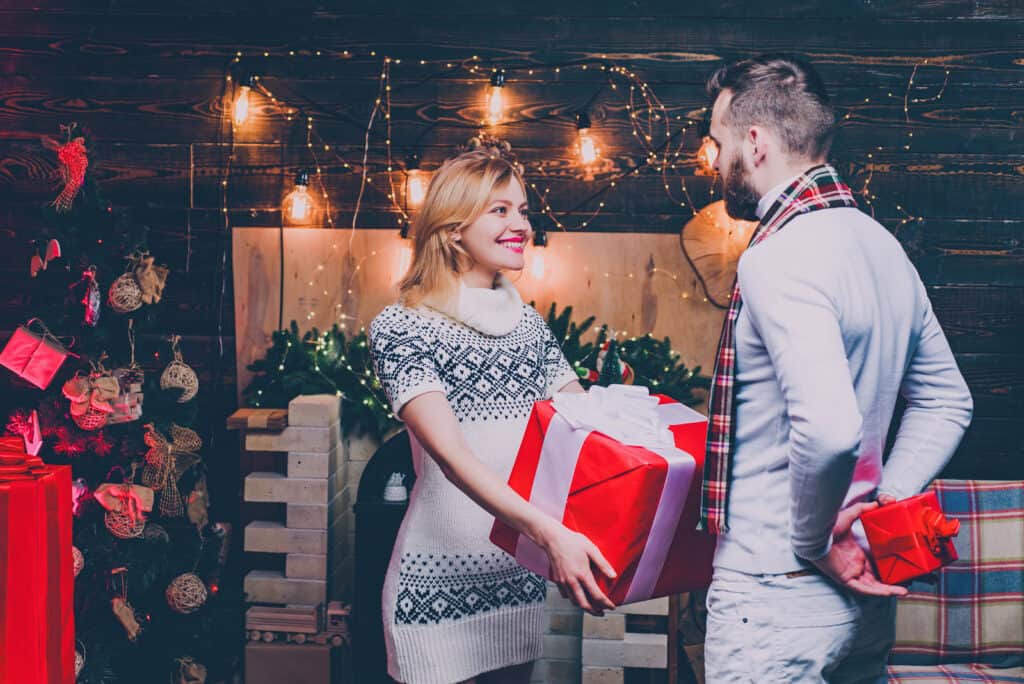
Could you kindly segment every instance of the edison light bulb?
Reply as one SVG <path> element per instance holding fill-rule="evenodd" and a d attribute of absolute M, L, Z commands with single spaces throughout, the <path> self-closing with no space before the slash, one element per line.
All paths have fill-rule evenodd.
<path fill-rule="evenodd" d="M 505 73 L 502 69 L 492 74 L 490 87 L 488 88 L 487 99 L 487 117 L 489 125 L 497 125 L 504 119 L 504 97 Z"/>
<path fill-rule="evenodd" d="M 531 260 L 531 272 L 534 278 L 541 281 L 544 277 L 545 271 L 545 262 L 544 255 L 540 253 L 533 253 Z"/>
<path fill-rule="evenodd" d="M 421 206 L 425 198 L 428 184 L 428 180 L 425 172 L 418 169 L 409 171 L 407 190 L 407 197 L 409 206 L 415 208 Z"/>
<path fill-rule="evenodd" d="M 314 200 L 308 189 L 308 172 L 300 171 L 296 174 L 295 187 L 286 197 L 282 206 L 285 222 L 294 225 L 304 225 L 312 222 L 314 210 Z"/>
<path fill-rule="evenodd" d="M 718 146 L 712 138 L 704 136 L 702 144 L 697 153 L 697 160 L 702 170 L 706 173 L 712 173 L 718 156 Z"/>
<path fill-rule="evenodd" d="M 246 84 L 240 86 L 238 94 L 234 103 L 233 112 L 233 119 L 236 126 L 241 126 L 248 120 L 250 107 L 249 106 L 249 96 L 254 79 L 250 78 Z"/>
<path fill-rule="evenodd" d="M 594 139 L 589 135 L 589 129 L 580 129 L 578 132 L 578 139 L 580 159 L 585 166 L 593 163 L 597 160 L 598 152 Z"/>

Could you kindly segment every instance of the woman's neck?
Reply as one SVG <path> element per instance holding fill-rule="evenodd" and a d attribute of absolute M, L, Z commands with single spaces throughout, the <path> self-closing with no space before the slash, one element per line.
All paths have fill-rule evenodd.
<path fill-rule="evenodd" d="M 497 272 L 488 272 L 480 271 L 473 269 L 461 275 L 461 281 L 466 287 L 477 288 L 493 289 L 495 283 L 497 278 Z"/>

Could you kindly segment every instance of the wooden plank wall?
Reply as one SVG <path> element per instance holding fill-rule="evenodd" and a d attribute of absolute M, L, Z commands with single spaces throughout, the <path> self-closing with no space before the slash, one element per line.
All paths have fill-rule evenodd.
<path fill-rule="evenodd" d="M 775 49 L 802 52 L 820 67 L 846 120 L 835 149 L 837 161 L 862 171 L 871 163 L 877 217 L 894 227 L 905 211 L 923 218 L 898 232 L 918 265 L 976 399 L 976 420 L 948 475 L 1024 478 L 1021 434 L 1015 426 L 1024 404 L 1021 334 L 1024 330 L 1024 140 L 1024 10 L 1018 0 L 910 0 L 764 3 L 747 0 L 519 1 L 493 4 L 467 0 L 373 3 L 109 0 L 7 0 L 0 11 L 0 268 L 8 285 L 0 302 L 0 329 L 9 330 L 24 317 L 16 284 L 24 278 L 40 202 L 49 198 L 53 159 L 38 142 L 70 119 L 86 124 L 97 137 L 96 170 L 106 196 L 119 206 L 130 206 L 153 230 L 153 251 L 174 268 L 167 330 L 184 334 L 186 355 L 206 381 L 234 390 L 231 287 L 228 225 L 277 226 L 279 201 L 296 167 L 310 165 L 303 122 L 289 122 L 258 101 L 259 121 L 237 135 L 225 214 L 222 210 L 222 181 L 229 138 L 221 101 L 230 60 L 241 51 L 241 68 L 259 74 L 270 91 L 314 115 L 318 132 L 333 148 L 320 154 L 336 225 L 350 225 L 360 182 L 343 164 L 358 161 L 384 55 L 392 55 L 392 142 L 397 159 L 416 151 L 430 169 L 473 133 L 479 120 L 484 79 L 458 66 L 475 54 L 484 66 L 518 65 L 509 75 L 509 94 L 517 116 L 543 120 L 502 128 L 555 210 L 574 207 L 602 185 L 582 180 L 571 158 L 574 111 L 590 102 L 606 75 L 593 68 L 543 69 L 547 65 L 608 58 L 646 79 L 673 117 L 697 117 L 705 103 L 701 81 L 721 61 Z M 666 196 L 660 174 L 646 172 L 622 182 L 588 230 L 625 233 L 676 233 L 689 214 Z M 621 94 L 605 88 L 589 107 L 607 169 L 627 169 L 644 158 L 632 138 Z M 394 230 L 398 222 L 383 193 L 370 189 L 361 203 L 360 228 Z M 386 179 L 382 128 L 376 129 L 370 159 L 378 186 Z M 710 181 L 687 172 L 687 185 L 698 205 L 708 200 Z M 910 92 L 909 113 L 904 110 L 904 94 L 913 68 L 927 58 Z M 597 207 L 590 203 L 565 220 L 573 226 Z M 932 102 L 946 70 L 951 73 L 943 98 Z M 420 65 L 419 60 L 450 60 L 457 66 Z M 691 129 L 687 150 L 694 151 L 698 140 Z M 218 339 L 219 312 L 227 339 Z"/>

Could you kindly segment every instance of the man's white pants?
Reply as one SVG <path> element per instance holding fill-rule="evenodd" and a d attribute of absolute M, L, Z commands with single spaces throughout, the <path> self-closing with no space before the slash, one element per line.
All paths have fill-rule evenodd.
<path fill-rule="evenodd" d="M 717 568 L 707 599 L 708 625 L 705 646 L 705 668 L 707 684 L 873 683 L 884 680 L 885 663 L 894 639 L 896 599 L 858 595 L 838 587 L 825 577 L 816 574 L 788 578 L 784 575 L 751 575 Z"/>

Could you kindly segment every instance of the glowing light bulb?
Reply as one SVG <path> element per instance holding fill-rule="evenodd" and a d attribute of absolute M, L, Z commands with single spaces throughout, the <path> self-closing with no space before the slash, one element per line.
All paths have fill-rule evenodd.
<path fill-rule="evenodd" d="M 293 225 L 307 225 L 312 223 L 314 217 L 315 203 L 313 196 L 309 193 L 308 182 L 308 171 L 301 170 L 296 174 L 295 187 L 285 198 L 282 204 L 282 212 L 285 223 Z"/>
<path fill-rule="evenodd" d="M 579 137 L 580 159 L 585 166 L 593 163 L 597 160 L 598 154 L 595 142 L 590 136 L 588 130 L 584 129 L 579 132 Z"/>
<path fill-rule="evenodd" d="M 577 148 L 580 160 L 584 166 L 588 166 L 594 163 L 598 159 L 599 153 L 595 140 L 591 135 L 591 122 L 587 113 L 582 111 L 577 113 Z"/>
<path fill-rule="evenodd" d="M 538 280 L 543 280 L 545 272 L 545 260 L 544 255 L 540 253 L 537 253 L 532 256 L 531 263 L 531 272 L 534 278 Z"/>
<path fill-rule="evenodd" d="M 240 86 L 238 94 L 236 97 L 233 108 L 233 119 L 236 126 L 241 126 L 248 120 L 250 111 L 249 95 L 254 83 L 254 77 L 249 77 L 246 83 Z"/>
<path fill-rule="evenodd" d="M 504 70 L 499 70 L 492 74 L 490 85 L 488 89 L 486 104 L 488 123 L 493 126 L 501 123 L 504 117 L 504 97 L 505 75 Z"/>
<path fill-rule="evenodd" d="M 697 158 L 700 168 L 706 175 L 714 172 L 714 168 L 719 152 L 718 147 L 714 140 L 707 136 L 703 138 L 702 144 L 697 153 Z"/>
<path fill-rule="evenodd" d="M 407 174 L 406 179 L 406 199 L 407 205 L 411 208 L 419 208 L 424 202 L 430 180 L 430 176 L 429 172 L 421 170 L 419 166 L 419 157 L 413 153 L 408 159 L 406 163 Z"/>

